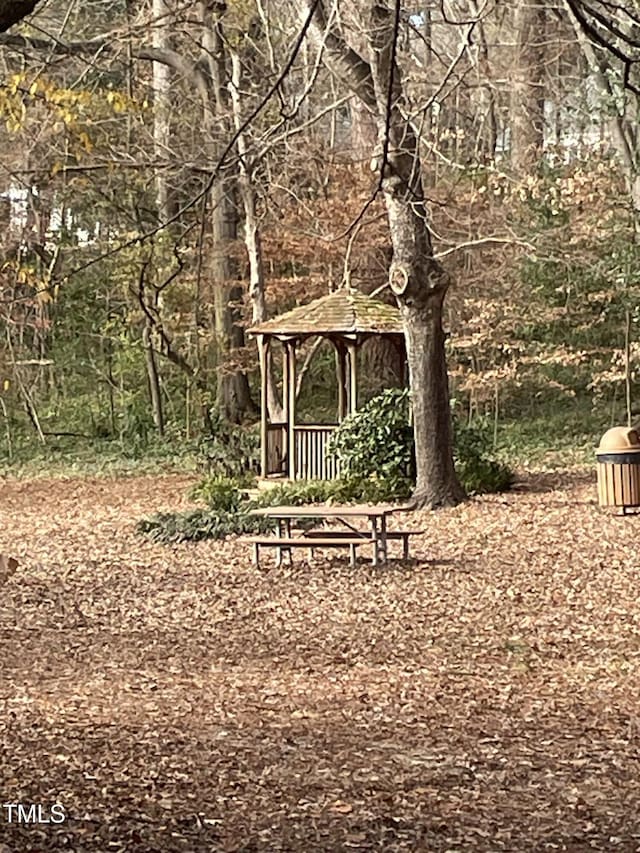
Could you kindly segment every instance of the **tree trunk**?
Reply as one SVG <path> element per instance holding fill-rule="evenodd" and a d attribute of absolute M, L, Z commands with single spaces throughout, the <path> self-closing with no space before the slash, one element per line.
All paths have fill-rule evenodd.
<path fill-rule="evenodd" d="M 374 0 L 371 19 L 372 79 L 377 109 L 379 136 L 378 148 L 382 175 L 382 189 L 387 210 L 393 253 L 389 282 L 403 317 L 414 415 L 417 479 L 414 497 L 418 505 L 432 508 L 458 504 L 465 496 L 454 468 L 452 427 L 443 325 L 443 305 L 450 278 L 434 258 L 421 175 L 417 138 L 411 124 L 403 118 L 400 106 L 403 96 L 401 76 L 394 55 L 394 22 L 388 5 Z"/>
<path fill-rule="evenodd" d="M 443 323 L 443 303 L 449 284 L 448 276 L 434 258 L 423 202 L 416 203 L 416 193 L 422 192 L 420 180 L 409 173 L 405 180 L 411 181 L 413 187 L 412 202 L 407 198 L 404 189 L 407 185 L 397 177 L 384 179 L 383 185 L 394 252 L 390 273 L 390 286 L 396 297 L 403 317 L 412 400 L 417 472 L 415 499 L 418 505 L 433 508 L 457 504 L 466 497 L 456 475 L 453 459 L 453 441 Z M 398 167 L 411 168 L 405 153 L 394 160 Z"/>
<path fill-rule="evenodd" d="M 400 71 L 395 58 L 397 21 L 386 2 L 373 0 L 368 34 L 371 58 L 370 65 L 328 27 L 322 3 L 315 5 L 311 32 L 316 41 L 324 46 L 324 56 L 329 68 L 357 94 L 375 117 L 378 129 L 377 150 L 372 165 L 381 178 L 381 186 L 387 211 L 393 252 L 389 282 L 403 317 L 413 401 L 417 476 L 415 499 L 417 505 L 432 508 L 458 504 L 465 496 L 454 469 L 451 419 L 442 314 L 449 278 L 434 258 L 422 183 L 420 158 L 415 131 L 401 110 L 403 94 Z"/>
<path fill-rule="evenodd" d="M 438 507 L 457 504 L 466 497 L 458 481 L 453 464 L 451 422 L 448 381 L 445 353 L 445 337 L 442 325 L 442 302 L 444 294 L 436 293 L 431 296 L 425 309 L 415 311 L 405 306 L 403 311 L 406 327 L 406 338 L 412 397 L 416 460 L 421 460 L 417 467 L 417 479 L 414 497 L 420 506 Z"/>
<path fill-rule="evenodd" d="M 143 330 L 143 342 L 145 353 L 150 399 L 154 424 L 160 436 L 164 435 L 164 417 L 160 379 L 153 344 L 153 327 L 151 323 L 147 323 Z"/>
<path fill-rule="evenodd" d="M 240 91 L 242 74 L 240 59 L 236 52 L 231 52 L 232 65 L 231 100 L 235 130 L 238 136 L 237 149 L 239 158 L 238 169 L 238 186 L 244 209 L 244 237 L 249 263 L 249 300 L 251 307 L 253 325 L 263 322 L 267 319 L 265 292 L 265 281 L 260 228 L 256 204 L 256 195 L 252 181 L 245 137 L 241 130 Z M 266 349 L 258 346 L 261 373 L 266 376 L 266 395 L 268 415 L 271 422 L 276 423 L 284 420 L 283 408 L 278 395 L 270 357 L 266 357 Z"/>
<path fill-rule="evenodd" d="M 154 154 L 158 164 L 155 173 L 156 199 L 159 223 L 167 222 L 173 211 L 170 202 L 167 180 L 167 170 L 162 168 L 159 164 L 167 158 L 171 142 L 171 68 L 166 64 L 158 61 L 152 63 L 154 100 L 153 111 L 153 123 Z M 159 51 L 165 51 L 170 48 L 170 11 L 166 0 L 153 0 L 153 24 L 152 39 L 153 47 Z"/>
<path fill-rule="evenodd" d="M 221 176 L 214 184 L 211 191 L 211 207 L 213 246 L 211 270 L 214 293 L 215 329 L 217 353 L 217 408 L 222 418 L 232 423 L 239 423 L 249 414 L 255 414 L 256 409 L 251 398 L 247 376 L 234 361 L 234 351 L 243 349 L 245 341 L 238 308 L 244 298 L 237 267 L 232 254 L 232 244 L 237 240 L 238 218 L 234 195 L 234 182 L 232 178 Z M 226 46 L 222 30 L 222 19 L 226 9 L 224 4 L 207 0 L 198 4 L 203 25 L 203 58 L 209 67 L 211 86 L 211 103 L 205 104 L 205 121 L 208 133 L 210 150 L 215 154 L 219 145 L 218 140 L 221 129 L 230 132 L 228 102 L 226 56 Z M 211 160 L 216 163 L 217 155 Z"/>
<path fill-rule="evenodd" d="M 517 171 L 527 172 L 534 168 L 542 153 L 544 138 L 544 66 L 545 54 L 544 49 L 546 14 L 545 9 L 545 0 L 518 0 L 515 13 L 516 52 L 514 66 L 514 75 L 511 93 L 511 159 L 513 168 Z"/>
<path fill-rule="evenodd" d="M 232 423 L 240 423 L 247 414 L 254 411 L 246 374 L 233 362 L 234 352 L 244 347 L 244 334 L 240 322 L 238 307 L 243 301 L 243 288 L 237 283 L 238 277 L 237 265 L 232 256 L 232 245 L 237 239 L 237 211 L 229 194 L 230 190 L 229 183 L 221 179 L 215 182 L 212 192 L 212 226 L 213 246 L 210 268 L 214 290 L 215 331 L 217 355 L 217 393 L 216 406 L 221 417 Z"/>

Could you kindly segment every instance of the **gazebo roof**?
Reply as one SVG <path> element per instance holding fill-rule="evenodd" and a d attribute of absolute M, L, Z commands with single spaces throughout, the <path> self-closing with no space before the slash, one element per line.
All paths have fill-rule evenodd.
<path fill-rule="evenodd" d="M 279 316 L 254 326 L 247 331 L 253 334 L 288 335 L 353 334 L 402 334 L 403 330 L 401 315 L 397 308 L 354 290 L 342 289 L 297 307 Z"/>

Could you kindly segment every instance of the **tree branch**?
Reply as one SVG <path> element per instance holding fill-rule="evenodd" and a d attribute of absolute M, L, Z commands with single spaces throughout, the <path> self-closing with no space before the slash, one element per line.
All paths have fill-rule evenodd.
<path fill-rule="evenodd" d="M 0 33 L 5 31 L 28 15 L 32 13 L 40 0 L 0 0 Z"/>
<path fill-rule="evenodd" d="M 325 50 L 327 68 L 362 100 L 366 107 L 372 112 L 376 112 L 377 105 L 370 65 L 335 32 L 327 20 L 323 4 L 321 0 L 314 5 L 310 0 L 305 0 L 302 5 L 303 10 L 307 15 L 312 14 L 309 30 L 311 36 L 318 47 Z"/>

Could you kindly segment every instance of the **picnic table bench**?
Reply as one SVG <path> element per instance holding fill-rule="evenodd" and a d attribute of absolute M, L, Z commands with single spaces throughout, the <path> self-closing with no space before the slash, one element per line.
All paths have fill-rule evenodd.
<path fill-rule="evenodd" d="M 277 536 L 263 535 L 246 537 L 242 540 L 252 544 L 255 564 L 259 566 L 261 548 L 275 548 L 277 565 L 281 563 L 283 553 L 287 552 L 291 558 L 292 549 L 304 547 L 312 553 L 314 548 L 349 548 L 351 566 L 355 564 L 357 549 L 364 545 L 372 545 L 372 564 L 376 566 L 388 562 L 388 540 L 402 541 L 404 560 L 409 556 L 409 538 L 422 532 L 415 530 L 387 530 L 387 519 L 392 513 L 412 508 L 405 505 L 397 506 L 389 504 L 376 505 L 334 506 L 320 504 L 294 507 L 282 506 L 267 507 L 251 511 L 254 515 L 275 519 L 278 523 Z M 343 524 L 341 529 L 327 528 L 292 532 L 291 521 L 301 519 L 324 522 L 329 520 Z M 357 519 L 367 519 L 370 528 L 363 530 L 355 527 L 353 522 Z"/>

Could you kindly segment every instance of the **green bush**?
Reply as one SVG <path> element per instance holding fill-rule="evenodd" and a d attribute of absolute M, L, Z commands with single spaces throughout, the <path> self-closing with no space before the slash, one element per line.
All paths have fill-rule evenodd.
<path fill-rule="evenodd" d="M 256 500 L 254 505 L 261 506 L 291 505 L 295 506 L 313 503 L 331 502 L 336 504 L 351 503 L 374 503 L 406 499 L 412 493 L 412 480 L 396 476 L 385 479 L 374 476 L 366 477 L 350 476 L 331 481 L 298 481 L 281 485 L 267 490 Z"/>
<path fill-rule="evenodd" d="M 331 498 L 332 481 L 313 480 L 307 481 L 302 480 L 288 482 L 266 489 L 252 501 L 252 506 L 261 507 L 281 505 L 297 506 L 309 503 L 323 503 Z"/>
<path fill-rule="evenodd" d="M 153 541 L 166 544 L 209 539 L 222 539 L 227 536 L 266 531 L 275 528 L 272 520 L 248 515 L 246 509 L 235 512 L 220 512 L 207 509 L 197 509 L 175 513 L 157 513 L 139 522 L 136 528 L 138 532 L 146 535 Z"/>
<path fill-rule="evenodd" d="M 347 418 L 332 437 L 331 452 L 338 454 L 345 476 L 335 481 L 303 481 L 289 482 L 266 490 L 252 501 L 244 495 L 244 479 L 220 473 L 206 479 L 191 490 L 190 497 L 207 502 L 206 508 L 177 513 L 161 513 L 139 522 L 137 529 L 155 541 L 167 543 L 223 537 L 273 529 L 272 521 L 248 514 L 254 508 L 279 505 L 302 505 L 312 503 L 375 503 L 407 499 L 412 492 L 414 467 L 413 433 L 408 423 L 408 391 L 390 390 L 374 399 L 358 413 Z M 486 422 L 480 421 L 471 427 L 454 419 L 455 460 L 458 473 L 467 492 L 471 494 L 500 491 L 511 486 L 513 475 L 509 468 L 492 457 L 491 429 Z M 227 462 L 227 471 L 236 470 Z"/>
<path fill-rule="evenodd" d="M 409 422 L 409 390 L 390 389 L 374 398 L 358 412 L 345 419 L 332 437 L 329 448 L 339 459 L 346 481 L 356 478 L 356 490 L 361 495 L 359 499 L 371 501 L 401 499 L 409 495 L 415 478 L 415 456 L 413 430 Z M 454 416 L 454 457 L 458 474 L 465 489 L 470 495 L 501 491 L 509 488 L 513 481 L 513 474 L 507 466 L 493 458 L 491 427 L 484 421 L 478 420 L 472 427 L 461 423 Z M 383 484 L 379 492 L 377 484 Z"/>
<path fill-rule="evenodd" d="M 491 428 L 487 422 L 479 419 L 473 425 L 463 424 L 454 417 L 454 457 L 457 473 L 467 493 L 471 495 L 504 491 L 512 485 L 514 478 L 513 472 L 507 465 L 493 458 L 492 437 Z"/>
<path fill-rule="evenodd" d="M 368 402 L 363 408 L 344 419 L 331 438 L 327 452 L 338 458 L 343 476 L 347 478 L 357 477 L 363 479 L 375 476 L 383 480 L 399 478 L 410 479 L 415 476 L 415 465 L 412 428 L 409 422 L 409 393 L 407 389 L 388 389 Z"/>
<path fill-rule="evenodd" d="M 376 478 L 352 478 L 333 481 L 299 481 L 288 483 L 266 490 L 254 500 L 243 497 L 243 489 L 238 487 L 236 481 L 226 478 L 216 478 L 204 481 L 192 490 L 191 496 L 208 501 L 209 507 L 175 513 L 158 513 L 139 522 L 136 529 L 156 542 L 171 543 L 209 539 L 221 539 L 227 536 L 266 531 L 275 528 L 273 520 L 249 515 L 253 508 L 280 505 L 302 505 L 312 503 L 333 502 L 337 504 L 392 501 L 408 497 L 411 491 L 411 481 L 397 478 L 387 481 Z"/>
<path fill-rule="evenodd" d="M 239 508 L 242 494 L 241 489 L 243 483 L 235 478 L 217 475 L 204 479 L 191 489 L 188 495 L 190 499 L 204 502 L 212 510 L 220 512 L 236 512 Z"/>

